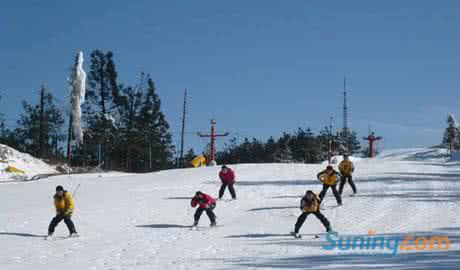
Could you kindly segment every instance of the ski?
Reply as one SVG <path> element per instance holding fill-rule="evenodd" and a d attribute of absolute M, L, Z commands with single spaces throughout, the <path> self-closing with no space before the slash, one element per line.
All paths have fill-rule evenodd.
<path fill-rule="evenodd" d="M 290 236 L 291 235 L 296 239 L 300 239 L 304 238 L 305 235 L 301 235 L 300 233 L 296 234 L 295 232 L 290 232 Z M 313 239 L 319 239 L 325 234 L 315 234 L 313 235 L 309 235 L 307 236 L 312 236 Z"/>
<path fill-rule="evenodd" d="M 76 235 L 62 236 L 48 236 L 44 237 L 44 240 L 48 240 L 46 241 L 53 240 L 59 240 L 76 239 L 77 239 L 82 237 L 78 234 L 74 234 Z"/>
<path fill-rule="evenodd" d="M 202 226 L 198 227 L 200 226 L 193 226 L 189 229 L 192 231 L 197 231 L 212 230 L 216 228 L 223 227 L 223 225 L 215 225 L 217 226 L 212 226 L 206 227 Z"/>

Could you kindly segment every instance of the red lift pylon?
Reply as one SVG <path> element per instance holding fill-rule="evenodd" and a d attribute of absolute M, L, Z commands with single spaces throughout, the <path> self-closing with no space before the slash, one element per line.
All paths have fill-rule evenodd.
<path fill-rule="evenodd" d="M 378 141 L 383 139 L 383 137 L 379 136 L 375 136 L 375 133 L 373 132 L 372 131 L 368 137 L 364 137 L 363 139 L 368 141 L 369 143 L 370 158 L 373 158 L 374 156 L 374 143 Z"/>
<path fill-rule="evenodd" d="M 213 165 L 211 164 L 215 164 L 215 141 L 216 137 L 224 137 L 229 135 L 229 132 L 227 132 L 223 134 L 215 134 L 215 127 L 216 123 L 215 119 L 212 119 L 211 122 L 211 133 L 209 134 L 203 134 L 199 132 L 198 135 L 198 136 L 203 137 L 210 137 L 211 139 L 210 143 L 211 149 L 211 151 L 210 156 L 211 154 L 210 162 L 207 164 Z"/>

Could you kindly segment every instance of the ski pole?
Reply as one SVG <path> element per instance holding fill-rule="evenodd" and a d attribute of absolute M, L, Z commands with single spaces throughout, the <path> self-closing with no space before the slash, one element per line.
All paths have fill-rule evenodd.
<path fill-rule="evenodd" d="M 75 196 L 80 186 L 80 182 L 75 189 L 72 195 L 72 199 L 73 197 L 75 200 Z"/>

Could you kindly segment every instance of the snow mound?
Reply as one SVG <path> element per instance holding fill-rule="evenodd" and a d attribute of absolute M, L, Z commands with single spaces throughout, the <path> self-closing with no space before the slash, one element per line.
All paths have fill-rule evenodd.
<path fill-rule="evenodd" d="M 411 149 L 404 149 L 386 150 L 376 156 L 377 159 L 387 159 L 405 161 L 448 161 L 448 152 L 446 149 L 438 148 L 413 148 Z"/>
<path fill-rule="evenodd" d="M 29 154 L 20 152 L 6 145 L 0 144 L 0 181 L 19 180 L 26 180 L 31 178 L 37 175 L 50 174 L 54 174 L 58 173 L 54 168 L 43 161 L 39 159 L 33 157 Z M 17 169 L 17 172 L 9 172 L 12 168 Z"/>

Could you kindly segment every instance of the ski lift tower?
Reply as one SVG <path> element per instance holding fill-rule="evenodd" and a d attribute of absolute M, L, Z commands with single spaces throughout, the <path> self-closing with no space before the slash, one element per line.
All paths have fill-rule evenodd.
<path fill-rule="evenodd" d="M 199 132 L 198 131 L 198 136 L 203 138 L 204 137 L 209 137 L 211 141 L 210 143 L 211 151 L 210 155 L 211 155 L 209 163 L 210 166 L 214 166 L 216 165 L 215 156 L 215 141 L 216 137 L 225 137 L 229 135 L 229 132 L 227 132 L 223 134 L 215 134 L 215 129 L 216 121 L 217 120 L 213 119 L 211 121 L 211 133 L 209 134 L 203 134 Z"/>
<path fill-rule="evenodd" d="M 374 156 L 374 143 L 378 141 L 383 139 L 383 137 L 379 136 L 375 136 L 375 132 L 370 132 L 369 136 L 368 137 L 364 137 L 363 139 L 368 141 L 369 143 L 369 148 L 370 156 L 368 157 L 373 158 Z"/>

